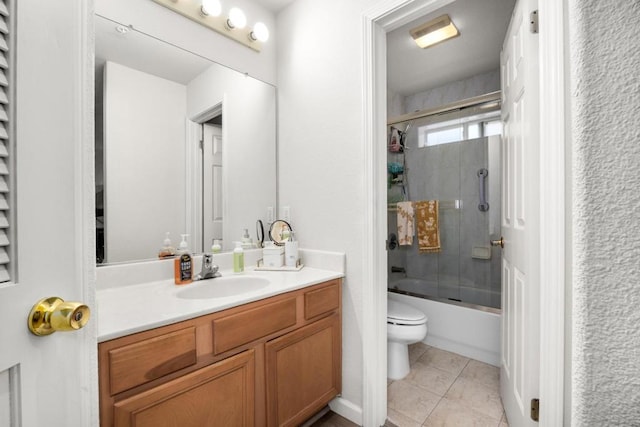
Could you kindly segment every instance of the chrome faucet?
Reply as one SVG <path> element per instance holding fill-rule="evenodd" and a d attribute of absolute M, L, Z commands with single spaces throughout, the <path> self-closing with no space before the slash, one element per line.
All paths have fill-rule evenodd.
<path fill-rule="evenodd" d="M 219 266 L 213 264 L 213 254 L 203 254 L 202 263 L 202 269 L 200 273 L 195 276 L 195 280 L 201 280 L 219 277 L 222 275 L 218 272 Z"/>

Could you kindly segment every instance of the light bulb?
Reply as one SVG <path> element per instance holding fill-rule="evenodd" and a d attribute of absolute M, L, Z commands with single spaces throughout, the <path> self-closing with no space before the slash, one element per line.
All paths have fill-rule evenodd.
<path fill-rule="evenodd" d="M 218 16 L 221 14 L 222 8 L 221 4 L 219 0 L 202 0 L 201 11 L 203 15 L 210 16 Z"/>
<path fill-rule="evenodd" d="M 269 36 L 269 31 L 267 27 L 264 23 L 260 22 L 259 22 L 254 25 L 252 32 L 250 34 L 251 39 L 255 41 L 256 40 L 261 42 L 265 42 L 268 40 Z"/>
<path fill-rule="evenodd" d="M 241 29 L 246 26 L 246 17 L 244 13 L 241 9 L 235 7 L 230 9 L 229 14 L 227 21 L 228 28 L 236 28 Z"/>

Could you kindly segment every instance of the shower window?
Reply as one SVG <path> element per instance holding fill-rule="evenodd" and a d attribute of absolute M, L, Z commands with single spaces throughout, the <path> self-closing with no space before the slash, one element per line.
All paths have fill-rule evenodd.
<path fill-rule="evenodd" d="M 456 142 L 464 139 L 464 126 L 456 126 L 452 127 L 443 129 L 431 130 L 426 129 L 424 132 L 424 137 L 422 142 L 421 147 L 428 146 L 432 146 L 454 142 Z M 424 140 L 426 138 L 426 143 Z"/>
<path fill-rule="evenodd" d="M 458 119 L 424 125 L 418 128 L 418 147 L 421 148 L 479 138 L 494 135 L 498 135 L 502 133 L 502 126 L 499 117 L 499 112 L 486 113 L 488 114 L 470 116 Z"/>

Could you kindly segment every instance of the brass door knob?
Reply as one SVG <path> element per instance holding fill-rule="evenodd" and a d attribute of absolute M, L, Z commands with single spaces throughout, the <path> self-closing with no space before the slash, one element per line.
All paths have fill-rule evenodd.
<path fill-rule="evenodd" d="M 497 240 L 491 240 L 490 243 L 493 246 L 499 246 L 502 248 L 504 248 L 504 239 L 503 237 L 499 237 L 501 238 Z"/>
<path fill-rule="evenodd" d="M 56 297 L 50 297 L 38 301 L 32 308 L 29 314 L 28 321 L 29 330 L 34 334 L 40 336 L 49 335 L 57 331 L 72 331 L 80 329 L 86 325 L 90 317 L 90 308 L 84 304 L 77 302 L 66 302 L 60 298 Z"/>

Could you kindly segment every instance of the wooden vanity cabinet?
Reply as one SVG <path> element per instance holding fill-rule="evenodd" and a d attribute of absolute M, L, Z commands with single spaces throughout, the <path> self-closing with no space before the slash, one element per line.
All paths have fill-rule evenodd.
<path fill-rule="evenodd" d="M 100 421 L 102 427 L 132 427 L 279 426 L 298 425 L 323 407 L 341 392 L 341 280 L 337 279 L 251 303 L 151 330 L 99 343 Z"/>
<path fill-rule="evenodd" d="M 114 425 L 125 427 L 151 427 L 168 426 L 197 427 L 218 425 L 223 426 L 254 426 L 255 364 L 254 350 L 247 351 L 223 360 L 116 403 L 114 407 Z"/>
<path fill-rule="evenodd" d="M 335 314 L 266 343 L 267 414 L 268 426 L 298 426 L 313 415 L 339 393 L 341 388 L 341 346 L 340 315 Z"/>

